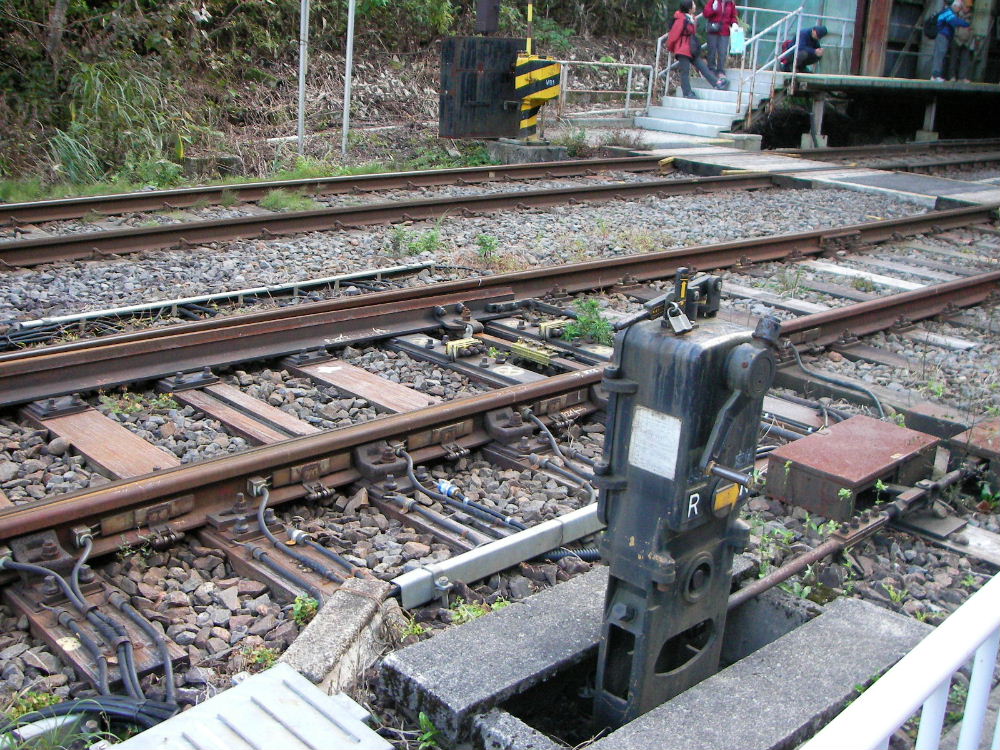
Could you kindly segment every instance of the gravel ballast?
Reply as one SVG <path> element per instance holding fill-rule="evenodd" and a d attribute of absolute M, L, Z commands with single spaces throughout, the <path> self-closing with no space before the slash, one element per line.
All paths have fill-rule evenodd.
<path fill-rule="evenodd" d="M 547 210 L 512 211 L 470 218 L 451 218 L 399 227 L 375 227 L 339 232 L 321 232 L 281 239 L 236 241 L 219 246 L 144 253 L 126 259 L 77 262 L 6 272 L 7 295 L 0 303 L 0 320 L 20 320 L 291 281 L 388 266 L 411 261 L 477 266 L 484 273 L 640 253 L 683 246 L 802 231 L 911 215 L 917 208 L 888 198 L 849 191 L 769 189 L 749 192 L 740 191 L 553 207 Z M 496 239 L 498 248 L 495 258 L 485 261 L 480 257 L 484 235 Z"/>

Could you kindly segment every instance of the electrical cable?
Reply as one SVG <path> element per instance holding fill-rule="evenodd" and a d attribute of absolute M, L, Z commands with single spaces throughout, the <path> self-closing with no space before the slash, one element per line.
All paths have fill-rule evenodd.
<path fill-rule="evenodd" d="M 572 462 L 562 452 L 554 436 L 547 426 L 536 416 L 529 409 L 523 409 L 521 413 L 537 426 L 542 433 L 547 439 L 554 452 L 566 464 L 566 469 L 576 474 L 584 481 L 588 481 L 593 479 L 593 474 L 579 467 L 575 467 Z"/>
<path fill-rule="evenodd" d="M 127 631 L 118 623 L 97 610 L 95 606 L 91 605 L 77 595 L 72 586 L 64 577 L 47 568 L 33 564 L 17 562 L 8 557 L 0 558 L 0 568 L 29 573 L 54 580 L 70 603 L 93 625 L 107 642 L 114 647 L 118 655 L 121 676 L 123 684 L 131 696 L 138 700 L 144 699 L 134 661 L 134 655 Z"/>
<path fill-rule="evenodd" d="M 472 516 L 489 523 L 499 523 L 518 530 L 528 528 L 505 514 L 466 498 L 456 486 L 447 481 L 444 491 L 436 491 L 426 487 L 415 475 L 412 457 L 401 445 L 396 450 L 396 455 L 404 458 L 407 466 L 406 470 L 407 476 L 417 491 L 432 499 L 461 510 Z M 438 482 L 439 490 L 443 482 Z"/>
<path fill-rule="evenodd" d="M 120 673 L 123 685 L 132 696 L 139 699 L 144 698 L 134 658 L 134 648 L 124 627 L 105 613 L 95 608 L 91 608 L 93 616 L 104 622 L 108 629 L 114 632 L 116 637 L 108 641 L 115 649 L 119 656 Z M 93 536 L 88 532 L 82 538 L 83 547 L 72 569 L 68 582 L 80 605 L 86 606 L 86 599 L 80 586 L 80 573 L 91 555 L 93 547 Z M 83 614 L 93 623 L 88 613 Z"/>
<path fill-rule="evenodd" d="M 264 486 L 260 491 L 260 501 L 257 511 L 257 519 L 260 529 L 276 549 L 299 562 L 330 581 L 341 583 L 345 579 L 334 571 L 311 558 L 295 550 L 277 538 L 270 530 L 265 520 L 265 513 L 269 500 L 269 490 Z"/>

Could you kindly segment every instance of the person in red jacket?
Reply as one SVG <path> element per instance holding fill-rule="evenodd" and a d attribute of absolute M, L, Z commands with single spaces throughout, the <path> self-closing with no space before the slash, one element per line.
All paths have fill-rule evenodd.
<path fill-rule="evenodd" d="M 725 68 L 729 52 L 731 28 L 732 24 L 739 22 L 735 0 L 708 0 L 703 12 L 704 17 L 708 23 L 707 62 L 708 67 L 721 77 L 725 76 Z"/>
<path fill-rule="evenodd" d="M 696 26 L 692 13 L 694 0 L 681 0 L 679 10 L 675 12 L 673 24 L 668 34 L 667 47 L 677 58 L 683 96 L 692 99 L 698 98 L 690 87 L 690 67 L 693 63 L 702 75 L 715 89 L 726 89 L 726 80 L 713 73 L 699 53 L 700 43 L 695 36 Z"/>

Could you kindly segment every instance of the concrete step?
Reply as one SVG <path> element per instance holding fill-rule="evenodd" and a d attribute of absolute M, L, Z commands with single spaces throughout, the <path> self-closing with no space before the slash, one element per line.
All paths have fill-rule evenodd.
<path fill-rule="evenodd" d="M 771 91 L 770 84 L 757 81 L 753 88 L 753 95 L 760 97 L 765 97 L 770 95 Z M 697 80 L 692 80 L 692 88 L 698 91 L 706 90 L 717 91 L 701 78 Z M 734 102 L 739 93 L 739 82 L 731 80 L 728 88 L 724 91 L 733 95 Z M 750 83 L 744 84 L 743 90 L 744 98 L 750 94 Z"/>
<path fill-rule="evenodd" d="M 654 117 L 670 117 L 664 112 L 680 109 L 710 113 L 725 114 L 737 117 L 738 111 L 736 102 L 710 100 L 701 98 L 697 99 L 687 99 L 681 96 L 664 97 L 663 106 L 650 106 L 647 115 Z"/>
<path fill-rule="evenodd" d="M 657 107 L 655 113 L 651 112 L 650 116 L 658 119 L 673 120 L 710 125 L 717 125 L 727 129 L 731 126 L 733 122 L 738 116 L 732 112 L 726 113 L 714 112 L 688 108 L 681 106 L 675 107 L 667 106 L 665 107 Z"/>
<path fill-rule="evenodd" d="M 635 122 L 636 127 L 645 129 L 714 138 L 718 136 L 723 130 L 729 130 L 728 126 L 713 125 L 700 123 L 650 117 L 636 117 Z"/>

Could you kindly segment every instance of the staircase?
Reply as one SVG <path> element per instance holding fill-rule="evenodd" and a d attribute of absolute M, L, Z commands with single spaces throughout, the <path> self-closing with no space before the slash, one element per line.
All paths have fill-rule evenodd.
<path fill-rule="evenodd" d="M 698 99 L 684 99 L 678 86 L 673 96 L 664 96 L 661 106 L 649 106 L 646 116 L 635 117 L 635 127 L 665 132 L 713 138 L 730 129 L 745 118 L 749 111 L 772 95 L 771 82 L 775 74 L 768 71 L 757 73 L 751 96 L 751 71 L 743 73 L 743 85 L 742 106 L 739 101 L 739 79 L 741 74 L 738 70 L 728 72 L 730 83 L 729 90 L 721 91 L 711 88 L 704 79 L 692 75 L 691 84 Z M 775 91 L 783 85 L 784 75 L 779 73 L 775 82 Z"/>

